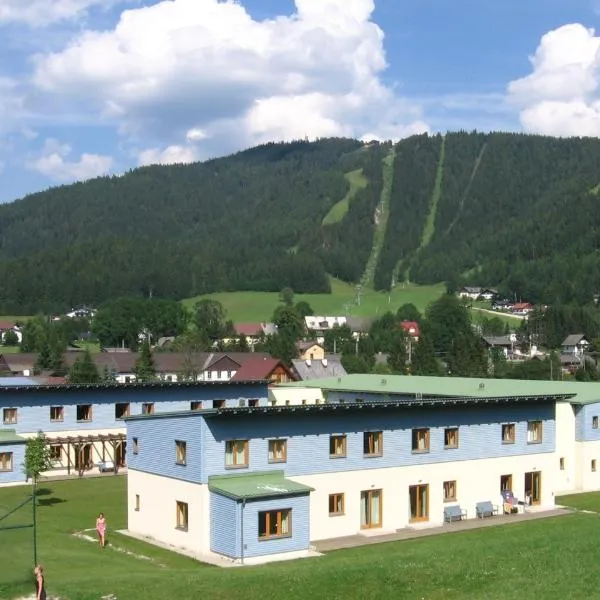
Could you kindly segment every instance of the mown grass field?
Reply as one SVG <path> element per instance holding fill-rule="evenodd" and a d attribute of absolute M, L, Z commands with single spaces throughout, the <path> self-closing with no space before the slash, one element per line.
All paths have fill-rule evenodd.
<path fill-rule="evenodd" d="M 547 600 L 595 598 L 599 584 L 597 539 L 600 535 L 600 515 L 579 513 L 555 518 L 332 552 L 322 557 L 261 566 L 225 569 L 203 565 L 190 559 L 110 532 L 125 526 L 125 477 L 107 477 L 41 484 L 38 513 L 39 560 L 45 565 L 48 591 L 63 600 L 95 600 L 113 593 L 118 600 L 183 600 L 201 598 L 213 600 L 311 600 L 316 597 L 329 600 L 368 599 L 452 600 L 465 599 L 503 600 L 525 596 Z M 0 599 L 11 600 L 32 592 L 33 586 L 30 574 L 32 551 L 30 530 L 0 531 Z M 97 544 L 73 536 L 72 531 L 93 528 L 98 511 L 105 511 L 108 521 L 110 546 L 102 551 Z M 0 488 L 0 515 L 23 499 L 29 487 Z M 586 508 L 600 508 L 600 493 L 557 498 L 561 504 L 573 503 Z M 10 522 L 28 522 L 29 508 Z"/>
<path fill-rule="evenodd" d="M 400 284 L 390 294 L 366 289 L 362 290 L 360 305 L 356 304 L 356 287 L 332 278 L 332 294 L 296 294 L 295 302 L 304 301 L 308 302 L 317 315 L 345 315 L 345 305 L 349 304 L 349 316 L 377 317 L 389 310 L 395 312 L 402 304 L 413 303 L 420 311 L 424 311 L 426 307 L 444 293 L 444 285 L 423 286 L 409 285 L 404 287 Z M 227 311 L 227 316 L 235 322 L 258 322 L 269 320 L 280 301 L 278 292 L 226 292 L 191 298 L 183 301 L 184 305 L 191 309 L 197 301 L 203 298 L 211 298 L 219 301 Z"/>

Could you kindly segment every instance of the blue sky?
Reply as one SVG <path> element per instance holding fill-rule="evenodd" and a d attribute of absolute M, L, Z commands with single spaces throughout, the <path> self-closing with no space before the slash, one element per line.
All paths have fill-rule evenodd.
<path fill-rule="evenodd" d="M 211 0 L 27 0 L 0 0 L 0 203 L 46 188 L 104 174 L 117 174 L 144 164 L 199 161 L 267 141 L 338 135 L 369 139 L 398 139 L 415 133 L 465 129 L 522 131 L 550 135 L 600 135 L 600 95 L 598 84 L 600 39 L 594 32 L 600 13 L 600 0 L 259 0 L 241 0 L 236 3 Z"/>

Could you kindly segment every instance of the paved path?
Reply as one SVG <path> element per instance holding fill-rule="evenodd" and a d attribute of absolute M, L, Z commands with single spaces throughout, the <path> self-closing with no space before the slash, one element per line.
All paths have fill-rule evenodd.
<path fill-rule="evenodd" d="M 319 541 L 311 542 L 316 551 L 322 552 L 388 542 L 412 539 L 442 534 L 479 529 L 483 528 L 567 515 L 575 512 L 565 508 L 555 508 L 557 509 L 534 511 L 514 515 L 498 516 L 482 519 L 469 519 L 462 521 L 438 526 L 422 528 L 408 528 L 397 530 L 396 532 L 373 536 L 355 535 Z"/>

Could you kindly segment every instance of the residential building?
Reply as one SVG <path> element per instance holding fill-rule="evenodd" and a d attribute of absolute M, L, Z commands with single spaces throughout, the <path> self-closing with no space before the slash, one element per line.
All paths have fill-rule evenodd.
<path fill-rule="evenodd" d="M 420 328 L 419 324 L 415 321 L 401 321 L 400 326 L 404 331 L 413 341 L 418 342 L 420 335 Z"/>
<path fill-rule="evenodd" d="M 321 360 L 325 358 L 325 348 L 313 340 L 305 340 L 303 341 L 297 341 L 296 346 L 298 350 L 299 355 L 299 359 L 304 360 Z"/>
<path fill-rule="evenodd" d="M 340 355 L 329 355 L 319 360 L 309 358 L 303 359 L 292 359 L 293 368 L 298 380 L 309 380 L 348 375 L 341 362 Z"/>
<path fill-rule="evenodd" d="M 258 356 L 247 359 L 239 368 L 239 369 L 231 379 L 231 381 L 252 381 L 257 380 L 264 381 L 268 381 L 272 383 L 285 383 L 298 380 L 295 374 L 278 359 L 270 357 L 262 357 Z"/>
<path fill-rule="evenodd" d="M 567 355 L 583 356 L 588 349 L 590 345 L 584 334 L 571 334 L 564 339 L 561 345 L 561 353 Z"/>
<path fill-rule="evenodd" d="M 128 528 L 132 533 L 202 555 L 211 553 L 237 560 L 251 561 L 273 555 L 299 556 L 308 551 L 312 541 L 358 534 L 367 536 L 443 524 L 445 507 L 459 505 L 474 519 L 476 502 L 489 501 L 501 505 L 501 492 L 509 488 L 521 502 L 519 510 L 543 510 L 553 507 L 558 483 L 557 405 L 561 406 L 560 444 L 566 443 L 569 427 L 575 435 L 576 418 L 578 389 L 558 383 L 372 375 L 352 375 L 272 387 L 269 394 L 283 388 L 307 396 L 309 389 L 321 390 L 327 401 L 320 404 L 214 409 L 172 414 L 139 415 L 126 419 L 128 445 L 139 449 L 128 462 Z M 594 397 L 600 409 L 600 389 Z"/>
<path fill-rule="evenodd" d="M 23 335 L 20 327 L 13 322 L 6 321 L 2 321 L 0 324 L 0 340 L 3 344 L 5 339 L 6 334 L 10 331 L 14 333 L 18 344 L 22 343 Z"/>
<path fill-rule="evenodd" d="M 163 382 L 123 385 L 119 384 L 99 385 L 40 385 L 35 377 L 5 377 L 0 379 L 0 485 L 24 483 L 24 476 L 21 468 L 24 439 L 43 431 L 49 442 L 54 469 L 47 476 L 77 473 L 82 474 L 100 465 L 119 468 L 125 467 L 127 463 L 125 436 L 125 418 L 131 415 L 196 410 L 221 406 L 267 406 L 267 381 L 259 381 L 167 383 Z"/>

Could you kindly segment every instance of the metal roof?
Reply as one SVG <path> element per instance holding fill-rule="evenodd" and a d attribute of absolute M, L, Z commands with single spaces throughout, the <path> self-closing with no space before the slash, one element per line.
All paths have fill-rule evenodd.
<path fill-rule="evenodd" d="M 26 439 L 16 434 L 16 429 L 0 429 L 0 445 L 11 444 L 25 443 Z"/>
<path fill-rule="evenodd" d="M 210 476 L 208 482 L 209 490 L 224 496 L 237 500 L 245 500 L 274 497 L 278 497 L 309 493 L 315 489 L 303 484 L 284 478 L 284 470 L 259 473 Z"/>
<path fill-rule="evenodd" d="M 326 391 L 339 391 L 357 394 L 406 395 L 417 397 L 444 398 L 468 398 L 472 400 L 481 399 L 531 397 L 537 396 L 558 397 L 563 400 L 567 399 L 574 404 L 600 403 L 600 382 L 580 382 L 471 378 L 419 376 L 350 374 L 344 377 L 335 377 L 282 384 L 278 385 L 285 387 L 316 387 Z"/>
<path fill-rule="evenodd" d="M 35 386 L 39 385 L 39 381 L 35 378 L 23 376 L 9 376 L 7 377 L 0 377 L 0 387 L 14 387 Z"/>

